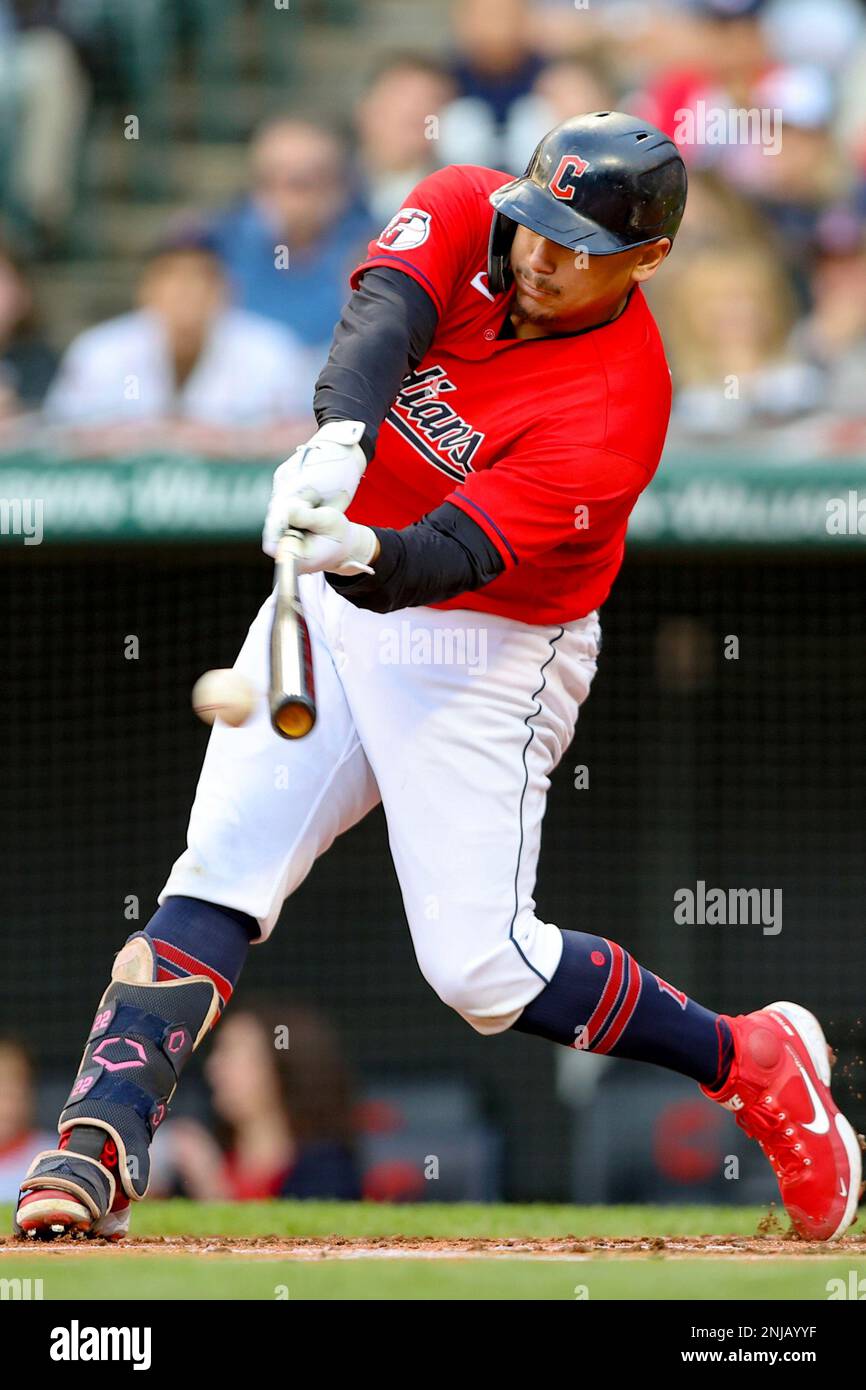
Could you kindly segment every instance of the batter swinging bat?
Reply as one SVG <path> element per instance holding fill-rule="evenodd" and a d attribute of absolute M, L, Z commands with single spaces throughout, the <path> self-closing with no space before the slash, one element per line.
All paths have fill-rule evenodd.
<path fill-rule="evenodd" d="M 297 592 L 296 561 L 301 532 L 287 529 L 279 541 L 275 564 L 277 596 L 270 637 L 269 709 L 272 726 L 279 735 L 288 739 L 302 738 L 310 732 L 316 720 L 315 690 L 311 647 L 308 629 Z"/>

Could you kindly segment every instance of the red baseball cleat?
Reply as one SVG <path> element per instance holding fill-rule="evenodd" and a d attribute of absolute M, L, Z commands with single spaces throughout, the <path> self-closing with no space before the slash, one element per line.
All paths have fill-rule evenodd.
<path fill-rule="evenodd" d="M 746 1016 L 725 1017 L 733 1036 L 735 1056 L 727 1082 L 720 1091 L 702 1091 L 734 1113 L 739 1126 L 759 1143 L 778 1180 L 781 1196 L 795 1231 L 804 1239 L 828 1241 L 842 1234 L 855 1218 L 860 1194 L 861 1156 L 858 1139 L 850 1123 L 838 1110 L 831 1095 L 829 1048 L 817 1019 L 802 1006 L 779 1001 Z"/>
<path fill-rule="evenodd" d="M 128 1233 L 130 1213 L 129 1203 L 112 1209 L 96 1220 L 91 1210 L 76 1198 L 72 1192 L 58 1189 L 44 1188 L 27 1192 L 21 1196 L 14 1221 L 14 1234 L 32 1239 L 51 1240 L 66 1235 L 97 1237 L 112 1241 L 121 1241 Z"/>
<path fill-rule="evenodd" d="M 94 1138 L 101 1141 L 98 1160 L 69 1149 L 70 1130 L 61 1137 L 57 1150 L 46 1151 L 36 1156 L 23 1183 L 14 1222 L 14 1234 L 32 1239 L 52 1240 L 65 1235 L 96 1237 L 114 1241 L 123 1239 L 129 1229 L 130 1203 L 117 1179 L 117 1149 L 113 1141 L 94 1130 Z"/>
<path fill-rule="evenodd" d="M 90 1210 L 69 1191 L 47 1188 L 27 1192 L 21 1197 L 15 1219 L 17 1232 L 25 1235 L 45 1238 L 71 1233 L 84 1233 L 91 1229 L 94 1219 Z"/>

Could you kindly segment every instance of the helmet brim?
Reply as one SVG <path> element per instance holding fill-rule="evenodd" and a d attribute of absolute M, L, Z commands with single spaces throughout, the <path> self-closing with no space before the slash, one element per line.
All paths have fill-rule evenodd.
<path fill-rule="evenodd" d="M 666 234 L 662 233 L 635 241 L 623 238 L 602 227 L 584 214 L 577 213 L 571 204 L 563 205 L 561 214 L 550 194 L 530 178 L 525 176 L 516 179 L 490 194 L 489 201 L 498 213 L 556 243 L 572 250 L 585 249 L 589 255 L 609 255 L 662 239 Z"/>

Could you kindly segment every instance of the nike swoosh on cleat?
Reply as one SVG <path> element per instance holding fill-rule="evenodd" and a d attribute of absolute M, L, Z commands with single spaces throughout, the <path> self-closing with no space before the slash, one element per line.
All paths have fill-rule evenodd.
<path fill-rule="evenodd" d="M 794 1056 L 795 1063 L 802 1077 L 813 1106 L 813 1118 L 809 1123 L 801 1122 L 801 1127 L 817 1135 L 822 1135 L 828 1133 L 830 1128 L 830 1119 L 809 1075 L 798 1058 Z"/>

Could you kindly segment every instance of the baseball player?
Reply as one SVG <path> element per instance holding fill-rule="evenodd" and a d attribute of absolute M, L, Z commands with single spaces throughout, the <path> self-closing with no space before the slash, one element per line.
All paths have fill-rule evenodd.
<path fill-rule="evenodd" d="M 290 745 L 273 733 L 264 699 L 243 728 L 214 727 L 192 810 L 186 848 L 173 867 L 152 920 L 120 949 L 59 1124 L 59 1147 L 37 1155 L 22 1186 L 17 1231 L 46 1236 L 67 1231 L 117 1238 L 148 1187 L 148 1150 L 188 1055 L 200 1045 L 231 997 L 250 943 L 267 940 L 285 903 L 331 843 L 381 801 L 418 965 L 438 996 L 483 1036 L 515 1029 L 569 1046 L 656 1063 L 690 1076 L 763 1147 L 798 1234 L 821 1241 L 840 1235 L 854 1219 L 861 1182 L 857 1137 L 832 1100 L 827 1045 L 817 1019 L 797 1004 L 776 1003 L 746 1016 L 717 1015 L 637 963 L 623 946 L 582 929 L 579 899 L 568 923 L 541 921 L 533 897 L 548 778 L 567 749 L 597 666 L 600 610 L 621 565 L 628 515 L 659 464 L 669 416 L 671 384 L 660 337 L 641 290 L 670 253 L 686 201 L 686 172 L 676 147 L 663 133 L 627 114 L 600 112 L 565 121 L 541 141 L 523 178 L 469 165 L 446 168 L 419 183 L 359 266 L 314 397 L 318 432 L 277 470 L 263 538 L 270 555 L 286 527 L 303 532 L 300 592 L 312 636 L 319 720 L 308 738 Z M 251 627 L 235 666 L 261 690 L 266 688 L 272 595 Z"/>

